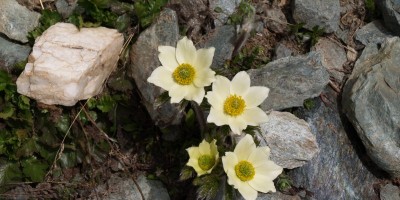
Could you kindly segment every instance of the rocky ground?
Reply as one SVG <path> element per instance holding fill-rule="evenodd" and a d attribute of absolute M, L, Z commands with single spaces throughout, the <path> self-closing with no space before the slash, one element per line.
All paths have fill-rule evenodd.
<path fill-rule="evenodd" d="M 96 21 L 87 22 L 98 11 L 110 13 L 101 17 L 101 25 L 116 28 L 122 33 L 108 42 L 108 47 L 82 49 L 99 52 L 100 57 L 82 57 L 83 64 L 104 58 L 104 62 L 94 66 L 90 73 L 63 78 L 39 74 L 33 78 L 17 78 L 25 67 L 38 60 L 48 49 L 45 45 L 39 46 L 40 40 L 50 41 L 57 36 L 32 40 L 32 31 L 43 25 L 44 8 L 61 14 L 58 21 L 73 22 L 74 9 L 80 6 L 76 0 L 3 0 L 0 10 L 0 68 L 12 76 L 10 80 L 0 76 L 0 80 L 8 80 L 7 85 L 18 84 L 18 92 L 32 98 L 16 97 L 16 104 L 0 81 L 0 91 L 6 95 L 0 101 L 0 134 L 6 135 L 0 139 L 0 199 L 46 199 L 50 198 L 87 199 L 196 199 L 196 188 L 187 181 L 179 181 L 179 174 L 187 159 L 184 149 L 200 142 L 198 126 L 189 105 L 159 103 L 164 91 L 146 81 L 159 64 L 157 47 L 161 45 L 174 46 L 184 34 L 193 40 L 197 48 L 216 47 L 211 69 L 231 79 L 237 72 L 245 70 L 250 75 L 252 84 L 270 88 L 269 97 L 260 107 L 270 115 L 270 121 L 262 125 L 257 137 L 262 145 L 271 147 L 271 159 L 286 169 L 275 183 L 279 192 L 259 195 L 258 199 L 369 199 L 393 200 L 400 199 L 400 150 L 400 78 L 399 58 L 400 48 L 400 26 L 398 2 L 389 0 L 376 1 L 370 0 L 263 0 L 242 1 L 207 0 L 170 0 L 143 18 L 138 1 L 116 1 L 103 4 L 98 0 L 96 10 L 87 13 L 81 10 L 85 27 L 96 26 Z M 47 105 L 63 87 L 71 88 L 70 81 L 78 82 L 73 87 L 82 92 L 72 98 L 65 97 L 54 103 L 63 105 Z M 106 78 L 106 88 L 80 88 L 87 76 Z M 51 56 L 43 63 L 73 63 L 73 54 L 49 52 Z M 31 113 L 28 128 L 15 125 L 21 119 L 22 111 Z M 69 74 L 59 66 L 47 67 L 41 64 L 52 74 Z M 58 82 L 50 87 L 33 91 L 42 80 Z M 117 66 L 109 69 L 102 67 L 113 59 L 119 58 Z M 95 102 L 83 100 L 101 90 Z M 6 115 L 9 103 L 16 106 L 10 116 Z M 225 199 L 223 186 L 215 199 Z M 107 23 L 106 18 L 125 22 L 119 24 Z M 28 102 L 25 111 L 20 102 Z M 125 42 L 118 45 L 118 39 L 123 37 Z M 16 166 L 18 170 L 13 173 L 11 169 Z M 36 167 L 29 168 L 27 162 Z"/>

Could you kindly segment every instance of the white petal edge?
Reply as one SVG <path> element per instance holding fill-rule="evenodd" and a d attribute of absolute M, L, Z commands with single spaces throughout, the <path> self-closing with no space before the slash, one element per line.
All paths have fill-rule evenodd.
<path fill-rule="evenodd" d="M 224 103 L 221 99 L 216 92 L 207 92 L 207 93 L 206 97 L 209 104 L 215 109 L 221 112 L 223 112 L 223 103 Z"/>
<path fill-rule="evenodd" d="M 258 107 L 256 107 L 249 109 L 244 111 L 244 112 L 242 115 L 243 120 L 249 125 L 253 126 L 257 126 L 268 121 L 269 117 L 268 116 L 263 110 Z"/>
<path fill-rule="evenodd" d="M 203 87 L 201 87 L 199 88 L 192 85 L 187 85 L 188 90 L 186 95 L 183 97 L 187 100 L 192 100 L 199 104 L 199 105 L 201 104 L 203 100 L 205 95 L 205 91 Z"/>
<path fill-rule="evenodd" d="M 215 80 L 215 72 L 209 69 L 201 69 L 196 71 L 196 76 L 194 80 L 193 79 L 193 84 L 197 87 L 203 87 L 211 85 Z"/>
<path fill-rule="evenodd" d="M 158 57 L 162 65 L 167 68 L 171 71 L 173 72 L 179 65 L 176 59 L 176 48 L 169 46 L 159 46 L 158 49 L 159 53 Z"/>
<path fill-rule="evenodd" d="M 210 146 L 210 144 L 204 140 L 199 144 L 199 151 L 201 155 L 211 155 Z"/>
<path fill-rule="evenodd" d="M 216 96 L 220 99 L 220 101 L 224 102 L 227 97 L 229 97 L 230 93 L 230 89 L 231 85 L 230 80 L 225 77 L 221 76 L 217 75 L 219 76 L 216 76 L 216 80 L 213 83 L 212 88 L 212 92 L 214 92 Z"/>
<path fill-rule="evenodd" d="M 270 180 L 274 180 L 278 175 L 282 173 L 283 169 L 282 167 L 276 164 L 273 161 L 269 160 L 263 164 L 256 167 L 255 166 L 255 171 L 256 175 L 262 175 L 268 177 Z"/>
<path fill-rule="evenodd" d="M 194 64 L 195 67 L 199 69 L 203 69 L 210 68 L 210 67 L 212 63 L 215 51 L 215 48 L 213 47 L 211 47 L 207 49 L 198 49 L 196 52 L 196 61 Z"/>
<path fill-rule="evenodd" d="M 270 148 L 266 146 L 264 147 L 257 147 L 250 155 L 248 159 L 248 161 L 252 163 L 254 167 L 257 167 L 262 165 L 266 163 L 269 159 L 270 152 Z"/>
<path fill-rule="evenodd" d="M 273 181 L 264 176 L 260 175 L 256 175 L 252 180 L 248 182 L 251 187 L 256 190 L 261 192 L 266 193 L 271 191 L 272 192 L 276 192 L 276 188 L 275 187 Z"/>
<path fill-rule="evenodd" d="M 258 194 L 258 192 L 254 189 L 246 182 L 239 182 L 238 190 L 241 195 L 246 199 L 244 200 L 255 200 L 257 198 Z"/>
<path fill-rule="evenodd" d="M 196 55 L 196 49 L 192 41 L 190 40 L 185 36 L 180 40 L 177 42 L 176 53 L 176 59 L 180 65 L 185 63 L 190 64 L 193 66 L 195 65 Z"/>
<path fill-rule="evenodd" d="M 186 86 L 182 86 L 178 84 L 175 83 L 169 90 L 169 95 L 171 98 L 171 103 L 178 103 L 184 99 L 184 98 L 188 93 L 190 88 L 189 88 Z"/>
<path fill-rule="evenodd" d="M 238 162 L 239 162 L 235 153 L 231 152 L 227 152 L 226 151 L 225 156 L 222 157 L 222 161 L 223 167 L 225 172 L 233 171 L 233 172 L 235 171 L 234 168 Z"/>
<path fill-rule="evenodd" d="M 185 150 L 189 153 L 188 154 L 190 159 L 195 159 L 197 160 L 200 156 L 200 152 L 198 147 L 190 147 Z"/>
<path fill-rule="evenodd" d="M 239 95 L 243 97 L 247 92 L 250 87 L 250 78 L 246 71 L 241 71 L 234 76 L 231 82 L 231 84 L 230 93 L 233 94 Z"/>
<path fill-rule="evenodd" d="M 243 97 L 246 103 L 246 108 L 252 108 L 256 107 L 262 103 L 268 96 L 269 92 L 269 88 L 260 86 L 252 86 L 254 87 L 250 87 L 247 92 Z"/>
<path fill-rule="evenodd" d="M 172 86 L 176 84 L 172 78 L 172 72 L 170 71 L 166 68 L 162 66 L 160 66 L 155 69 L 147 80 L 148 82 L 152 83 L 157 86 L 162 88 L 165 90 L 169 91 Z"/>
<path fill-rule="evenodd" d="M 228 120 L 229 120 L 228 123 L 231 129 L 234 134 L 240 135 L 245 128 L 246 130 L 247 124 L 243 117 L 239 116 L 235 116 L 237 117 L 229 117 Z"/>
<path fill-rule="evenodd" d="M 215 125 L 220 126 L 228 124 L 229 120 L 227 116 L 223 114 L 223 112 L 212 107 L 210 110 L 210 112 L 207 118 L 207 122 L 217 124 Z"/>
<path fill-rule="evenodd" d="M 240 161 L 244 160 L 248 160 L 249 157 L 256 148 L 256 146 L 255 144 L 252 136 L 248 134 L 247 134 L 239 141 L 234 150 L 234 152 L 236 155 L 238 160 Z"/>

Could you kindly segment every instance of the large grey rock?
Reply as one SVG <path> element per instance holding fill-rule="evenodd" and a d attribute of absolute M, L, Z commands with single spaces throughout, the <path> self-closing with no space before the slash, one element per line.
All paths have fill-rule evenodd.
<path fill-rule="evenodd" d="M 174 10 L 166 9 L 161 12 L 159 17 L 150 27 L 140 34 L 137 40 L 133 45 L 130 53 L 131 65 L 129 71 L 129 76 L 133 78 L 141 94 L 142 102 L 146 107 L 151 117 L 156 124 L 161 127 L 167 127 L 171 125 L 179 125 L 183 115 L 179 108 L 179 104 L 171 104 L 168 102 L 161 105 L 155 105 L 158 98 L 164 91 L 159 87 L 147 82 L 147 78 L 151 75 L 152 71 L 161 65 L 158 59 L 158 46 L 175 46 L 179 38 L 178 18 Z"/>
<path fill-rule="evenodd" d="M 104 184 L 97 187 L 91 196 L 97 197 L 95 198 L 96 200 L 99 194 L 102 200 L 138 200 L 142 199 L 141 192 L 146 200 L 169 200 L 170 198 L 166 189 L 163 184 L 159 181 L 155 180 L 148 180 L 142 173 L 134 180 L 137 182 L 137 186 L 131 177 L 121 177 L 117 174 L 113 174 L 108 181 Z"/>
<path fill-rule="evenodd" d="M 399 187 L 393 185 L 389 183 L 390 184 L 388 184 L 384 186 L 380 189 L 380 200 L 400 200 L 400 191 Z"/>
<path fill-rule="evenodd" d="M 223 25 L 225 26 L 218 27 L 214 30 L 206 35 L 206 40 L 202 41 L 199 45 L 204 48 L 213 47 L 215 48 L 215 51 L 213 61 L 211 67 L 214 70 L 218 71 L 223 69 L 225 64 L 226 60 L 230 60 L 235 47 L 234 44 L 235 39 L 236 35 L 236 32 L 234 27 L 230 25 Z"/>
<path fill-rule="evenodd" d="M 312 133 L 310 128 L 307 122 L 298 118 L 292 114 L 287 112 L 282 112 L 272 111 L 269 115 L 269 121 L 261 125 L 261 133 L 257 135 L 260 141 L 260 145 L 263 146 L 267 145 L 271 150 L 270 159 L 283 168 L 292 169 L 304 165 L 315 156 L 319 151 L 318 145 L 315 137 Z"/>
<path fill-rule="evenodd" d="M 47 104 L 58 104 L 68 106 L 73 106 L 78 100 L 87 99 L 98 94 L 102 91 L 104 81 L 108 78 L 112 71 L 116 68 L 124 38 L 117 30 L 103 27 L 93 28 L 81 28 L 79 31 L 73 24 L 63 23 L 57 23 L 45 31 L 36 41 L 30 56 L 24 70 L 18 78 L 16 83 L 18 92 L 35 99 L 40 102 Z"/>
<path fill-rule="evenodd" d="M 28 32 L 32 31 L 39 23 L 40 14 L 29 10 L 25 7 L 19 4 L 14 0 L 1 0 L 0 13 L 0 32 L 6 35 L 11 39 L 16 40 L 23 42 L 28 42 L 27 36 Z"/>
<path fill-rule="evenodd" d="M 319 98 L 314 98 L 314 106 L 309 110 L 300 108 L 296 115 L 306 120 L 309 124 L 313 133 L 316 137 L 320 150 L 319 154 L 302 167 L 291 170 L 289 174 L 295 186 L 303 188 L 313 194 L 313 198 L 318 200 L 321 199 L 378 199 L 377 195 L 374 191 L 374 185 L 378 180 L 374 175 L 380 176 L 371 162 L 366 155 L 361 143 L 354 132 L 351 131 L 349 123 L 342 120 L 338 109 L 336 92 L 328 86 L 323 92 L 325 97 L 324 102 Z"/>
<path fill-rule="evenodd" d="M 400 34 L 400 1 L 398 0 L 379 0 L 381 1 L 377 1 L 378 6 L 382 14 L 384 21 L 385 26 L 390 30 L 397 34 Z"/>
<path fill-rule="evenodd" d="M 241 0 L 209 0 L 209 7 L 211 11 L 215 11 L 217 7 L 218 8 L 222 9 L 222 12 L 215 12 L 212 14 L 216 17 L 215 18 L 214 22 L 216 26 L 220 26 L 225 24 L 227 21 L 230 15 L 232 15 L 235 11 L 238 5 L 240 4 Z"/>
<path fill-rule="evenodd" d="M 334 42 L 327 38 L 320 38 L 317 43 L 316 43 L 312 49 L 313 50 L 320 53 L 323 57 L 322 62 L 323 66 L 327 69 L 330 75 L 339 82 L 342 82 L 344 76 L 343 69 L 344 71 L 343 66 L 346 62 L 347 60 L 347 56 L 345 50 L 340 46 Z"/>
<path fill-rule="evenodd" d="M 310 98 L 318 96 L 329 81 L 329 74 L 322 64 L 321 55 L 315 52 L 311 52 L 307 55 L 282 58 L 269 63 L 261 68 L 248 70 L 248 72 L 251 78 L 253 86 L 265 86 L 271 89 L 268 98 L 259 106 L 264 110 L 279 110 L 293 107 L 302 106 L 304 100 Z"/>
<path fill-rule="evenodd" d="M 26 60 L 31 50 L 31 47 L 27 45 L 22 45 L 14 43 L 0 37 L 0 69 L 3 69 L 7 71 L 10 71 L 15 64 L 22 61 Z"/>
<path fill-rule="evenodd" d="M 329 33 L 334 32 L 339 28 L 340 12 L 340 4 L 339 0 L 294 0 L 293 6 L 293 17 L 296 23 L 305 23 L 304 27 L 311 30 L 315 26 L 319 26 L 320 28 L 324 28 L 325 32 Z"/>
<path fill-rule="evenodd" d="M 396 37 L 387 40 L 379 50 L 376 44 L 368 45 L 364 50 L 363 54 L 357 62 L 351 75 L 344 88 L 342 101 L 344 111 L 356 129 L 359 136 L 363 142 L 369 155 L 377 165 L 395 177 L 400 177 L 400 125 L 400 83 L 399 79 L 400 75 L 400 56 L 400 38 Z"/>
<path fill-rule="evenodd" d="M 355 36 L 356 40 L 360 41 L 363 45 L 367 45 L 371 43 L 378 44 L 382 44 L 385 40 L 387 38 L 395 36 L 393 35 L 388 31 L 386 29 L 383 25 L 379 20 L 375 20 L 375 21 L 369 23 L 359 29 L 355 32 Z"/>
<path fill-rule="evenodd" d="M 286 33 L 289 31 L 289 28 L 287 20 L 285 15 L 281 9 L 276 7 L 272 7 L 270 8 L 269 8 L 264 11 L 265 13 L 266 18 L 263 20 L 266 28 L 267 28 L 273 32 L 281 34 Z"/>

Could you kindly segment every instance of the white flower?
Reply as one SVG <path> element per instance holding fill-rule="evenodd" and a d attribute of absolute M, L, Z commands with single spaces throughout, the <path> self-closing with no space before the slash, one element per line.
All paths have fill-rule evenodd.
<path fill-rule="evenodd" d="M 211 173 L 212 170 L 216 165 L 219 158 L 219 153 L 217 149 L 216 142 L 215 138 L 211 143 L 209 143 L 204 140 L 200 143 L 198 147 L 191 147 L 187 149 L 186 149 L 189 155 L 189 160 L 187 164 L 185 165 L 193 167 L 197 174 L 197 176 L 200 176 L 207 173 Z"/>
<path fill-rule="evenodd" d="M 204 87 L 210 85 L 215 79 L 215 72 L 210 69 L 215 50 L 214 46 L 207 49 L 196 49 L 192 41 L 185 37 L 177 42 L 177 47 L 165 46 L 159 46 L 158 51 L 160 52 L 158 56 L 162 66 L 155 69 L 147 80 L 147 81 L 156 85 L 169 92 L 169 96 L 171 97 L 171 103 L 178 103 L 183 99 L 192 100 L 200 104 L 204 98 L 205 92 Z"/>
<path fill-rule="evenodd" d="M 259 191 L 265 193 L 270 191 L 275 192 L 276 190 L 273 181 L 278 175 L 282 173 L 283 168 L 275 164 L 273 161 L 269 160 L 270 149 L 267 147 L 259 147 L 257 148 L 251 136 L 247 134 L 236 146 L 234 152 L 226 152 L 222 159 L 223 167 L 228 177 L 228 184 L 232 185 L 236 189 L 237 189 L 246 200 L 251 200 L 256 199 Z"/>
<path fill-rule="evenodd" d="M 234 134 L 241 134 L 242 130 L 246 129 L 248 125 L 256 126 L 268 120 L 268 118 L 265 112 L 257 106 L 261 104 L 268 96 L 269 90 L 267 87 L 256 86 L 250 87 L 250 77 L 246 72 L 242 71 L 235 75 L 231 82 L 225 77 L 221 76 L 217 76 L 215 81 L 212 86 L 212 91 L 207 93 L 206 97 L 211 106 L 210 112 L 206 121 L 215 123 L 218 126 L 229 125 Z"/>

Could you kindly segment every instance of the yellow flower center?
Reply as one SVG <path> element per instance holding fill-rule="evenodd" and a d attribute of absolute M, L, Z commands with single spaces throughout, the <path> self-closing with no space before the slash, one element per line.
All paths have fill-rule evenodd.
<path fill-rule="evenodd" d="M 202 155 L 198 158 L 198 162 L 199 166 L 202 170 L 207 171 L 213 167 L 215 163 L 215 160 L 213 156 L 209 155 Z"/>
<path fill-rule="evenodd" d="M 175 82 L 176 82 L 181 85 L 187 85 L 192 84 L 195 77 L 196 73 L 195 69 L 189 64 L 184 63 L 184 64 L 179 65 L 174 71 L 172 75 Z"/>
<path fill-rule="evenodd" d="M 224 112 L 229 115 L 235 117 L 243 113 L 244 110 L 246 106 L 245 102 L 241 96 L 233 95 L 231 95 L 225 100 L 224 105 Z"/>
<path fill-rule="evenodd" d="M 237 176 L 240 180 L 244 182 L 247 181 L 251 180 L 254 178 L 255 172 L 253 165 L 250 162 L 246 161 L 240 161 L 239 163 L 235 165 L 235 171 Z"/>

